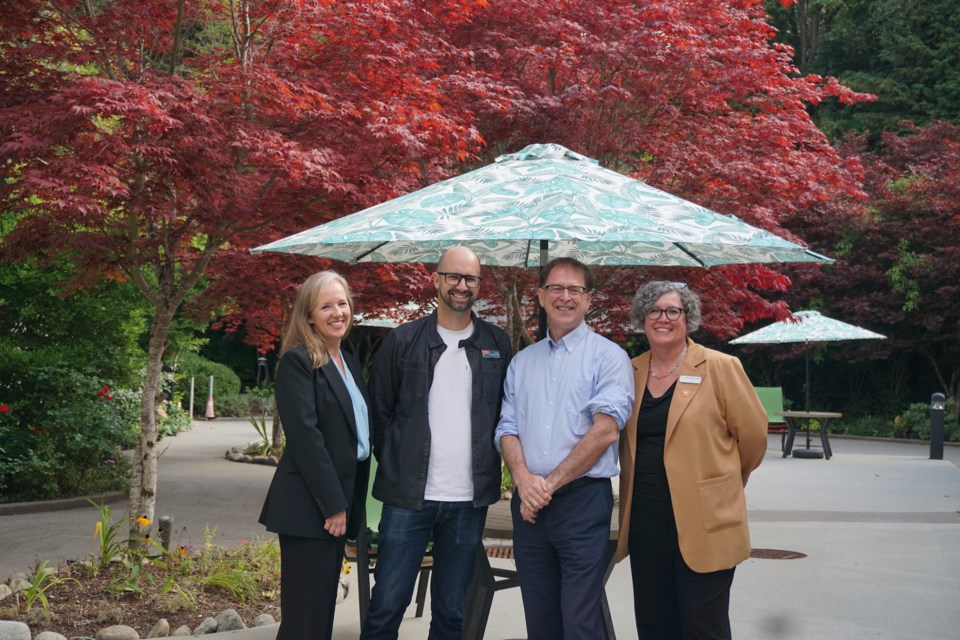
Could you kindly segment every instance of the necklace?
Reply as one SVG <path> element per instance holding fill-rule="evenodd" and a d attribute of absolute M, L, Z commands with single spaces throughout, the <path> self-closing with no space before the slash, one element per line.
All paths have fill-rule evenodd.
<path fill-rule="evenodd" d="M 686 343 L 676 362 L 669 370 L 662 374 L 657 374 L 653 369 L 653 359 L 651 354 L 649 375 L 655 379 L 662 379 L 668 377 L 678 369 L 684 359 L 687 352 L 688 346 Z"/>

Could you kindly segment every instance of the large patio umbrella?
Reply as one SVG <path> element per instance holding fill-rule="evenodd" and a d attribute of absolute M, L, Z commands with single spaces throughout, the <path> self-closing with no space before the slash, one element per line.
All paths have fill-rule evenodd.
<path fill-rule="evenodd" d="M 767 344 L 804 343 L 805 363 L 805 410 L 810 412 L 810 378 L 809 345 L 813 343 L 849 340 L 886 339 L 883 335 L 825 316 L 816 311 L 798 311 L 788 318 L 742 336 L 728 342 L 732 344 Z"/>
<path fill-rule="evenodd" d="M 706 267 L 728 264 L 798 262 L 829 263 L 833 260 L 728 215 L 722 215 L 601 166 L 596 161 L 556 144 L 533 144 L 516 153 L 499 156 L 494 163 L 251 250 L 302 254 L 349 262 L 406 262 L 437 263 L 445 250 L 454 245 L 470 246 L 486 266 L 540 267 L 553 257 L 573 257 L 587 264 L 612 266 L 639 265 Z M 545 333 L 545 313 L 540 310 L 540 337 Z"/>
<path fill-rule="evenodd" d="M 436 263 L 447 248 L 459 244 L 473 248 L 484 265 L 529 267 L 542 265 L 548 257 L 569 256 L 594 265 L 644 265 L 705 267 L 727 264 L 798 262 L 829 263 L 833 260 L 730 216 L 720 214 L 600 166 L 596 161 L 556 144 L 533 144 L 516 153 L 501 156 L 492 164 L 253 249 L 253 253 L 266 251 L 305 254 L 354 263 L 366 261 Z"/>

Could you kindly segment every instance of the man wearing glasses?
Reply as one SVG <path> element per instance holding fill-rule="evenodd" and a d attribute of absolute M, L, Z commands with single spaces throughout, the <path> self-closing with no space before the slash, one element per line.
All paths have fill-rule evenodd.
<path fill-rule="evenodd" d="M 562 638 L 593 640 L 606 637 L 600 608 L 613 502 L 611 478 L 618 474 L 618 436 L 631 412 L 634 394 L 633 370 L 625 350 L 595 333 L 584 323 L 594 290 L 593 275 L 587 266 L 571 258 L 556 258 L 542 272 L 537 298 L 547 314 L 548 338 L 522 350 L 510 364 L 505 385 L 503 405 L 495 439 L 512 474 L 517 490 L 512 501 L 515 552 L 529 640 Z"/>
<path fill-rule="evenodd" d="M 378 464 L 372 495 L 383 502 L 374 589 L 361 634 L 362 640 L 396 639 L 404 612 L 411 601 L 414 586 L 428 542 L 433 539 L 433 576 L 429 639 L 461 639 L 463 607 L 481 538 L 488 506 L 500 498 L 501 462 L 492 440 L 500 409 L 504 377 L 512 354 L 509 338 L 503 330 L 478 318 L 471 309 L 478 296 L 481 280 L 479 259 L 471 249 L 457 245 L 444 253 L 432 278 L 437 291 L 437 310 L 431 315 L 395 328 L 384 340 L 373 363 L 370 377 L 373 448 Z"/>

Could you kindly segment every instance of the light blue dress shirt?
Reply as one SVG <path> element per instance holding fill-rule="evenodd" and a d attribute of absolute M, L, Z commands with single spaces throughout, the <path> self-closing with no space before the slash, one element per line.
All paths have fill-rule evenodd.
<path fill-rule="evenodd" d="M 500 440 L 505 434 L 518 436 L 522 446 L 526 466 L 534 474 L 546 477 L 564 460 L 592 426 L 596 414 L 603 413 L 613 417 L 621 431 L 631 412 L 634 396 L 633 370 L 627 353 L 613 342 L 597 334 L 584 323 L 557 342 L 548 337 L 520 351 L 511 361 L 505 381 L 501 418 L 495 433 L 495 444 L 500 450 Z M 584 476 L 603 478 L 616 476 L 619 472 L 617 443 L 613 443 Z"/>
<path fill-rule="evenodd" d="M 353 407 L 357 429 L 358 445 L 357 460 L 362 461 L 369 457 L 370 453 L 369 416 L 367 404 L 352 374 L 341 371 L 339 366 L 334 365 L 344 381 L 350 397 Z M 345 361 L 343 366 L 347 366 Z"/>

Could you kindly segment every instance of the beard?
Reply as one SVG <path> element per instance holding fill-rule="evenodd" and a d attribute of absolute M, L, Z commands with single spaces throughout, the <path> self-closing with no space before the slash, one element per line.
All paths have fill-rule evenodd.
<path fill-rule="evenodd" d="M 467 294 L 468 298 L 467 299 L 457 298 L 453 296 L 454 291 L 452 288 L 441 294 L 440 299 L 452 310 L 458 312 L 464 312 L 470 310 L 477 296 L 472 292 Z"/>

